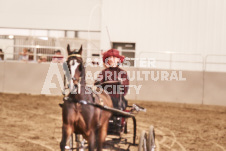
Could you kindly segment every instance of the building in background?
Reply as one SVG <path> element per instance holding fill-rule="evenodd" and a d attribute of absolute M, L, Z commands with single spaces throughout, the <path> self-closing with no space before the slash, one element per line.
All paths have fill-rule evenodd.
<path fill-rule="evenodd" d="M 1 2 L 0 25 L 0 32 L 1 38 L 5 36 L 12 41 L 14 38 L 14 44 L 35 45 L 45 45 L 66 48 L 66 44 L 70 43 L 72 47 L 77 48 L 82 44 L 87 51 L 85 51 L 84 57 L 90 57 L 99 55 L 101 50 L 107 50 L 111 47 L 120 49 L 122 54 L 129 58 L 151 58 L 156 61 L 157 68 L 175 69 L 199 70 L 203 70 L 203 62 L 224 62 L 225 58 L 222 54 L 225 54 L 226 46 L 226 19 L 226 4 L 223 0 L 213 1 L 201 0 L 197 1 L 185 0 L 157 0 L 127 0 L 123 1 L 119 0 L 90 0 L 78 1 L 80 0 L 67 1 L 59 0 L 56 4 L 49 1 L 37 1 L 33 0 L 29 1 L 24 0 L 20 1 L 12 0 Z M 221 71 L 225 66 L 217 66 L 211 63 L 207 68 Z M 222 56 L 210 56 L 206 57 L 207 54 L 216 54 Z M 130 60 L 132 65 L 137 65 L 137 61 Z M 18 47 L 15 52 L 20 51 Z M 176 52 L 174 53 L 164 53 L 166 52 Z M 0 48 L 2 43 L 0 41 Z M 39 51 L 42 51 L 40 47 Z"/>

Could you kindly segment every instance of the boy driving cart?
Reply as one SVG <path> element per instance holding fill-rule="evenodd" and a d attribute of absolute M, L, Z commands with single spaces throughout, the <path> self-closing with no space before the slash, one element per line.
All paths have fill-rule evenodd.
<path fill-rule="evenodd" d="M 101 85 L 103 89 L 107 91 L 111 98 L 112 99 L 113 107 L 124 111 L 127 105 L 127 101 L 124 96 L 127 94 L 129 86 L 129 80 L 126 71 L 120 68 L 119 67 L 120 63 L 123 63 L 125 57 L 119 54 L 119 51 L 115 49 L 111 49 L 103 53 L 103 61 L 104 65 L 106 68 L 100 72 L 96 81 L 95 80 L 95 85 Z"/>

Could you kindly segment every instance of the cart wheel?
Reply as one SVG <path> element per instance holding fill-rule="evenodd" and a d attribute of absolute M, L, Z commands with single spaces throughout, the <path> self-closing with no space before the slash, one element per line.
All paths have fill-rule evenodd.
<path fill-rule="evenodd" d="M 155 134 L 154 127 L 151 125 L 149 129 L 148 138 L 148 151 L 155 151 Z"/>
<path fill-rule="evenodd" d="M 144 129 L 143 131 L 142 129 L 140 136 L 139 142 L 138 151 L 147 151 L 148 150 L 147 145 L 147 134 Z"/>
<path fill-rule="evenodd" d="M 69 149 L 70 147 L 69 151 L 73 151 L 73 135 L 72 133 L 69 139 Z"/>

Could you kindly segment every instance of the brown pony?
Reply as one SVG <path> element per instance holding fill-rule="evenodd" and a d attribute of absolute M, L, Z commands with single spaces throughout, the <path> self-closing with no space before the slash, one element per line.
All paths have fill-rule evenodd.
<path fill-rule="evenodd" d="M 93 94 L 91 88 L 86 87 L 85 78 L 85 69 L 81 55 L 82 53 L 82 45 L 78 52 L 74 51 L 70 51 L 70 45 L 67 46 L 68 56 L 67 60 L 64 64 L 64 69 L 66 68 L 68 69 L 65 74 L 69 83 L 70 92 L 64 99 L 64 103 L 62 107 L 62 117 L 63 121 L 62 132 L 62 139 L 60 145 L 61 151 L 65 150 L 66 143 L 68 142 L 69 138 L 73 133 L 80 134 L 88 141 L 89 151 L 93 151 L 96 146 L 98 151 L 102 150 L 103 143 L 105 140 L 107 134 L 108 124 L 109 119 L 111 115 L 111 113 L 92 106 L 79 103 L 79 101 L 85 101 L 89 102 L 102 103 L 107 106 L 112 107 L 112 103 L 111 99 L 108 94 L 103 91 L 100 95 Z"/>

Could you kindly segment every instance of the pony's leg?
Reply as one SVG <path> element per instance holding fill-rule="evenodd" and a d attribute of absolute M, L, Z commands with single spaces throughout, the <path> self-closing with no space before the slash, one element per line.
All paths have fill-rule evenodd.
<path fill-rule="evenodd" d="M 98 143 L 97 150 L 97 151 L 101 151 L 103 147 L 103 143 L 105 142 L 105 139 L 107 135 L 108 121 L 108 120 L 104 122 L 102 126 L 99 130 L 98 142 L 96 143 Z"/>
<path fill-rule="evenodd" d="M 89 146 L 89 151 L 94 151 L 95 145 L 95 132 L 93 129 L 90 133 L 88 140 Z"/>
<path fill-rule="evenodd" d="M 72 126 L 64 124 L 63 123 L 62 132 L 62 137 L 60 145 L 61 151 L 65 151 L 65 147 L 67 142 L 69 138 L 72 133 Z"/>

